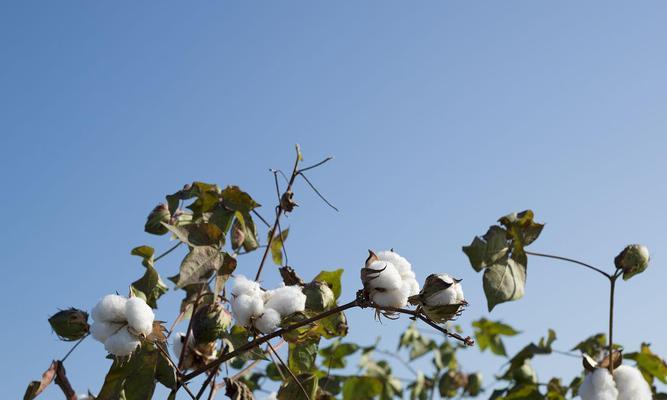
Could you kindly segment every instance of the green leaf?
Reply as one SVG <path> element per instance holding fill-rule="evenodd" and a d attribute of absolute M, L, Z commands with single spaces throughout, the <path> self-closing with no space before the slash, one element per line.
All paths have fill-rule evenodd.
<path fill-rule="evenodd" d="M 220 190 L 217 185 L 200 182 L 194 182 L 191 184 L 186 186 L 181 190 L 171 195 L 166 196 L 168 206 L 170 214 L 173 215 L 177 210 L 181 200 L 187 200 L 193 198 L 197 200 L 187 207 L 194 212 L 195 218 L 199 217 L 204 213 L 209 212 L 218 204 L 220 196 Z"/>
<path fill-rule="evenodd" d="M 289 227 L 280 233 L 277 232 L 272 241 L 270 246 L 272 258 L 273 262 L 277 265 L 282 266 L 283 264 L 283 254 L 282 250 L 284 245 L 284 243 L 288 236 L 289 232 Z"/>
<path fill-rule="evenodd" d="M 139 297 L 143 298 L 150 307 L 156 309 L 157 307 L 157 300 L 168 291 L 168 287 L 166 285 L 161 279 L 158 272 L 153 266 L 153 262 L 152 251 L 148 257 L 142 255 L 144 259 L 143 265 L 147 268 L 144 274 L 140 279 L 132 283 L 130 288 L 133 295 Z M 134 249 L 132 253 L 134 255 L 139 255 L 141 254 L 135 254 Z"/>
<path fill-rule="evenodd" d="M 115 360 L 106 376 L 102 389 L 96 398 L 98 400 L 115 400 L 122 398 L 129 400 L 147 400 L 151 399 L 155 389 L 156 383 L 156 370 L 158 362 L 158 351 L 152 344 L 145 342 L 132 356 L 128 361 Z"/>
<path fill-rule="evenodd" d="M 315 368 L 315 363 L 318 352 L 319 338 L 312 339 L 299 343 L 289 343 L 288 358 L 288 365 L 294 374 L 299 374 L 313 372 Z"/>
<path fill-rule="evenodd" d="M 352 343 L 341 343 L 340 340 L 334 340 L 330 346 L 321 349 L 319 353 L 324 359 L 321 363 L 323 367 L 335 369 L 345 368 L 346 364 L 346 357 L 354 353 L 359 350 L 359 345 Z"/>
<path fill-rule="evenodd" d="M 139 246 L 132 249 L 131 251 L 131 255 L 139 256 L 143 259 L 143 263 L 150 263 L 152 266 L 154 253 L 154 248 L 149 246 L 143 245 L 144 246 Z"/>
<path fill-rule="evenodd" d="M 164 354 L 158 351 L 158 357 L 156 365 L 155 374 L 156 380 L 166 387 L 172 389 L 176 387 L 177 381 L 177 372 L 176 370 L 169 361 Z"/>
<path fill-rule="evenodd" d="M 224 243 L 224 234 L 220 228 L 216 225 L 211 223 L 195 223 L 181 226 L 177 226 L 166 224 L 165 225 L 178 239 L 190 246 L 218 246 Z"/>
<path fill-rule="evenodd" d="M 458 362 L 456 356 L 457 348 L 453 347 L 448 341 L 444 341 L 434 352 L 433 362 L 438 370 L 442 370 L 449 369 L 454 370 L 458 368 Z"/>
<path fill-rule="evenodd" d="M 511 259 L 504 259 L 487 268 L 483 276 L 483 286 L 487 301 L 489 311 L 492 311 L 496 305 L 521 298 L 524 294 L 526 275 L 526 267 Z"/>
<path fill-rule="evenodd" d="M 234 211 L 240 211 L 243 213 L 247 213 L 260 206 L 249 194 L 243 191 L 237 186 L 228 186 L 222 191 L 221 195 L 222 201 L 225 207 Z"/>
<path fill-rule="evenodd" d="M 182 288 L 188 285 L 198 283 L 213 272 L 221 268 L 224 262 L 224 257 L 217 247 L 211 246 L 199 246 L 192 247 L 181 263 L 179 274 L 177 276 L 170 278 L 175 283 L 178 288 Z"/>
<path fill-rule="evenodd" d="M 383 385 L 379 378 L 364 376 L 355 376 L 347 378 L 343 386 L 343 400 L 371 400 L 382 393 Z"/>
<path fill-rule="evenodd" d="M 606 350 L 607 346 L 607 339 L 605 333 L 599 333 L 589 337 L 583 341 L 579 343 L 573 348 L 572 347 L 571 351 L 578 350 L 583 354 L 587 354 L 596 359 L 603 354 L 601 353 Z"/>
<path fill-rule="evenodd" d="M 629 353 L 624 355 L 624 358 L 634 360 L 647 381 L 652 385 L 654 377 L 663 383 L 667 383 L 667 362 L 652 352 L 648 343 L 642 343 L 641 348 L 639 352 Z"/>
<path fill-rule="evenodd" d="M 277 396 L 277 400 L 303 400 L 316 399 L 316 395 L 318 386 L 318 378 L 312 374 L 301 374 L 296 376 L 301 385 L 301 386 L 291 378 L 279 389 Z M 305 389 L 306 393 L 304 393 L 301 387 Z"/>
<path fill-rule="evenodd" d="M 398 349 L 405 348 L 409 349 L 409 356 L 411 361 L 424 355 L 437 347 L 433 340 L 427 338 L 420 333 L 416 326 L 416 322 L 412 322 L 400 337 L 399 342 Z"/>
<path fill-rule="evenodd" d="M 526 375 L 526 361 L 531 359 L 536 355 L 542 355 L 551 354 L 552 350 L 551 345 L 556 339 L 556 332 L 549 328 L 547 337 L 542 337 L 538 343 L 539 344 L 531 343 L 526 346 L 510 359 L 510 365 L 507 371 L 501 379 L 516 379 L 516 374 L 521 374 Z"/>
<path fill-rule="evenodd" d="M 478 272 L 485 268 L 494 264 L 507 255 L 509 248 L 507 237 L 507 232 L 502 228 L 496 225 L 492 225 L 488 230 L 486 234 L 482 237 L 475 237 L 470 245 L 462 248 L 463 251 L 468 257 L 472 267 Z"/>
<path fill-rule="evenodd" d="M 90 327 L 88 323 L 88 314 L 84 311 L 73 308 L 62 310 L 51 316 L 48 321 L 54 331 L 61 340 L 68 341 L 78 340 L 88 334 Z"/>
<path fill-rule="evenodd" d="M 507 356 L 504 344 L 501 337 L 504 336 L 516 336 L 519 332 L 509 325 L 496 321 L 491 321 L 483 318 L 473 322 L 472 325 L 475 329 L 476 342 L 480 349 L 480 351 L 485 351 L 488 347 L 495 355 Z"/>
<path fill-rule="evenodd" d="M 340 297 L 342 291 L 342 287 L 341 280 L 344 270 L 342 268 L 332 271 L 323 271 L 318 274 L 314 279 L 316 281 L 323 282 L 327 284 L 332 291 L 336 300 Z"/>
<path fill-rule="evenodd" d="M 254 222 L 250 214 L 244 212 L 238 211 L 234 214 L 236 218 L 234 224 L 238 224 L 238 229 L 240 229 L 243 235 L 243 240 L 241 244 L 246 252 L 252 251 L 258 248 L 259 246 L 256 229 Z M 236 229 L 235 228 L 233 224 L 232 230 Z"/>

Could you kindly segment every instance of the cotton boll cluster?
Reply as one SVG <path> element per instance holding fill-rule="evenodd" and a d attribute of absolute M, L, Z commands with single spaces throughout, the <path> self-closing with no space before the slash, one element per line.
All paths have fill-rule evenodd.
<path fill-rule="evenodd" d="M 579 390 L 579 394 L 582 400 L 652 400 L 652 395 L 650 387 L 638 369 L 627 365 L 622 365 L 614 370 L 613 378 L 607 369 L 603 368 L 596 368 L 592 373 L 588 373 Z"/>
<path fill-rule="evenodd" d="M 141 336 L 146 337 L 152 332 L 154 313 L 142 298 L 134 297 L 129 299 L 122 296 L 111 294 L 101 299 L 93 309 L 91 313 L 94 322 L 90 328 L 90 332 L 95 339 L 104 344 L 107 351 L 116 356 L 128 356 L 139 346 Z"/>
<path fill-rule="evenodd" d="M 364 267 L 361 271 L 361 278 L 365 289 L 374 303 L 380 306 L 401 308 L 406 305 L 410 296 L 416 295 L 419 291 L 419 285 L 416 279 L 410 263 L 403 257 L 397 253 L 390 250 L 376 253 L 369 251 L 369 255 Z"/>
<path fill-rule="evenodd" d="M 264 334 L 274 331 L 279 325 L 282 318 L 297 312 L 304 311 L 305 307 L 306 297 L 303 293 L 301 287 L 297 285 L 291 286 L 283 286 L 272 290 L 264 291 L 257 282 L 252 281 L 241 275 L 236 277 L 231 286 L 232 302 L 232 312 L 237 324 L 248 327 L 252 326 Z"/>

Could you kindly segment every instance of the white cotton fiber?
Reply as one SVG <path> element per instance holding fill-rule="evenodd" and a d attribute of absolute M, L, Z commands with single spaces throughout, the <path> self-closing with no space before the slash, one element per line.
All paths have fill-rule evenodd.
<path fill-rule="evenodd" d="M 176 360 L 180 359 L 180 356 L 183 349 L 186 334 L 183 332 L 179 332 L 173 335 L 171 342 L 172 346 L 172 350 L 174 354 Z M 188 343 L 192 346 L 194 340 L 192 334 L 189 338 Z"/>
<path fill-rule="evenodd" d="M 411 278 L 415 278 L 412 268 L 411 264 L 405 258 L 401 256 L 397 253 L 390 250 L 388 251 L 381 251 L 377 253 L 377 257 L 382 261 L 388 261 L 392 263 L 399 273 L 403 279 Z"/>
<path fill-rule="evenodd" d="M 456 282 L 452 277 L 447 274 L 441 274 L 437 277 L 446 283 L 451 285 L 448 289 L 441 290 L 426 298 L 425 303 L 431 306 L 458 304 L 464 301 L 463 291 L 460 283 Z"/>
<path fill-rule="evenodd" d="M 375 278 L 369 280 L 368 284 L 371 289 L 379 289 L 377 288 L 388 290 L 400 289 L 402 281 L 402 279 L 395 266 L 391 262 L 385 261 L 373 261 L 368 267 L 369 270 L 378 271 L 378 275 L 372 272 L 368 275 Z"/>
<path fill-rule="evenodd" d="M 291 286 L 284 286 L 267 292 L 267 299 L 265 304 L 265 308 L 269 308 L 275 310 L 282 316 L 287 316 L 297 312 L 304 311 L 305 307 L 306 297 L 303 293 L 300 286 L 296 285 Z"/>
<path fill-rule="evenodd" d="M 250 323 L 250 319 L 254 317 L 258 317 L 264 312 L 264 302 L 261 294 L 259 294 L 252 296 L 246 294 L 242 294 L 232 299 L 232 311 L 237 323 L 242 326 L 248 326 Z"/>
<path fill-rule="evenodd" d="M 110 336 L 105 342 L 105 349 L 110 353 L 116 356 L 128 356 L 133 352 L 140 343 L 139 339 L 130 333 L 127 328 L 123 328 L 116 333 Z"/>
<path fill-rule="evenodd" d="M 125 309 L 127 298 L 115 294 L 111 294 L 102 298 L 91 311 L 91 315 L 94 321 L 115 322 L 123 322 L 126 320 L 125 315 Z"/>
<path fill-rule="evenodd" d="M 118 331 L 124 326 L 120 323 L 113 323 L 101 321 L 95 321 L 90 327 L 90 332 L 94 339 L 102 343 L 103 343 L 112 335 Z"/>
<path fill-rule="evenodd" d="M 126 301 L 126 309 L 125 314 L 130 328 L 135 332 L 142 335 L 147 336 L 152 332 L 154 317 L 153 311 L 144 300 L 138 297 L 133 297 Z"/>
<path fill-rule="evenodd" d="M 258 282 L 252 281 L 246 277 L 242 275 L 237 275 L 231 285 L 231 292 L 232 296 L 238 296 L 244 294 L 251 296 L 257 295 L 263 292 Z"/>
<path fill-rule="evenodd" d="M 622 365 L 614 370 L 614 379 L 618 392 L 618 400 L 652 400 L 652 395 L 651 388 L 643 377 L 640 371 L 634 367 L 626 365 Z"/>
<path fill-rule="evenodd" d="M 407 296 L 399 289 L 390 290 L 381 292 L 376 290 L 372 295 L 372 299 L 374 303 L 380 306 L 387 307 L 394 307 L 399 308 L 403 307 L 407 305 Z"/>
<path fill-rule="evenodd" d="M 267 334 L 272 332 L 280 325 L 281 321 L 281 316 L 279 312 L 271 308 L 265 308 L 264 313 L 256 320 L 254 324 L 257 329 L 264 334 Z"/>
<path fill-rule="evenodd" d="M 607 369 L 597 368 L 594 372 L 587 374 L 582 384 L 579 389 L 579 395 L 582 400 L 617 400 L 618 396 L 618 391 L 613 380 L 611 375 Z"/>
<path fill-rule="evenodd" d="M 409 297 L 415 295 L 419 293 L 419 285 L 416 279 L 412 278 L 411 279 L 407 279 L 402 281 L 401 287 L 400 289 L 403 294 L 407 297 Z"/>

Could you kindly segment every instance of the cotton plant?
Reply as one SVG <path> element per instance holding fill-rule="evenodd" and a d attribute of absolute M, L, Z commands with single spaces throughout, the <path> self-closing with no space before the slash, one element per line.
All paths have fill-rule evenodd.
<path fill-rule="evenodd" d="M 404 307 L 408 304 L 408 297 L 415 295 L 419 292 L 419 285 L 417 281 L 411 265 L 405 258 L 392 250 L 376 252 L 369 250 L 369 255 L 364 266 L 361 270 L 361 278 L 363 286 L 372 302 L 379 306 L 399 308 Z"/>
<path fill-rule="evenodd" d="M 234 280 L 231 286 L 231 306 L 233 315 L 238 325 L 256 329 L 260 332 L 266 334 L 270 333 L 277 329 L 283 318 L 305 309 L 306 297 L 299 285 L 284 285 L 275 289 L 269 290 L 263 290 L 258 282 L 252 281 L 242 275 L 238 275 Z"/>
<path fill-rule="evenodd" d="M 101 299 L 92 310 L 91 315 L 94 321 L 90 328 L 91 335 L 98 341 L 104 344 L 106 350 L 113 355 L 120 357 L 129 356 L 140 344 L 142 339 L 151 334 L 153 328 L 154 316 L 153 310 L 147 305 L 146 301 L 138 297 L 127 298 L 116 294 L 110 294 Z"/>
<path fill-rule="evenodd" d="M 420 293 L 412 296 L 408 299 L 411 304 L 419 306 L 424 313 L 435 322 L 442 323 L 450 320 L 457 316 L 462 312 L 464 307 L 468 304 L 464 297 L 463 291 L 460 279 L 456 279 L 445 273 L 441 274 L 432 274 L 428 276 Z"/>

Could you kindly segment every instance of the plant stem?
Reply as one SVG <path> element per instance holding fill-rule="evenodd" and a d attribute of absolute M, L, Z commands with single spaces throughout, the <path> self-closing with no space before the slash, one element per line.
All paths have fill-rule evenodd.
<path fill-rule="evenodd" d="M 618 275 L 615 274 L 614 276 L 610 278 L 610 291 L 609 314 L 609 342 L 608 346 L 609 360 L 609 370 L 611 374 L 613 374 L 614 368 L 613 345 L 613 326 L 614 308 L 614 304 L 615 286 Z"/>
<path fill-rule="evenodd" d="M 65 354 L 65 356 L 59 361 L 64 362 L 72 353 L 89 335 L 90 334 L 87 334 L 78 340 L 76 344 L 72 345 L 74 346 Z"/>
<path fill-rule="evenodd" d="M 588 264 L 584 263 L 580 261 L 564 257 L 559 256 L 533 252 L 525 251 L 526 254 L 531 255 L 548 258 L 556 259 L 569 262 L 580 265 L 595 271 L 603 275 L 609 279 L 612 279 L 612 276 L 606 272 L 605 272 L 600 269 Z"/>
<path fill-rule="evenodd" d="M 156 262 L 160 259 L 164 257 L 180 246 L 183 242 L 179 241 L 179 242 L 161 254 L 156 257 L 155 256 L 154 262 Z"/>

